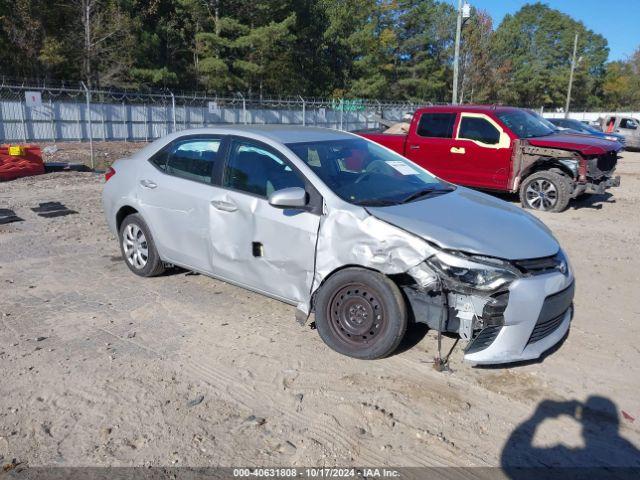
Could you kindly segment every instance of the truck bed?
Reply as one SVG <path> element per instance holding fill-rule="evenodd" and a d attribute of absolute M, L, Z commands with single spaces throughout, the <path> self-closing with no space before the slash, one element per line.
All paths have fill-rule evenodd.
<path fill-rule="evenodd" d="M 361 136 L 384 146 L 404 156 L 405 150 L 405 145 L 408 134 L 395 134 L 373 133 L 362 133 L 354 132 Z"/>

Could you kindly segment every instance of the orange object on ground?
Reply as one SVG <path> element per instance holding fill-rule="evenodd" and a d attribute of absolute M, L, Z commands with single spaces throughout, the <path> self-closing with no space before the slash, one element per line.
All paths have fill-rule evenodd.
<path fill-rule="evenodd" d="M 43 174 L 45 170 L 40 147 L 37 145 L 0 145 L 0 181 L 11 180 L 22 177 Z"/>

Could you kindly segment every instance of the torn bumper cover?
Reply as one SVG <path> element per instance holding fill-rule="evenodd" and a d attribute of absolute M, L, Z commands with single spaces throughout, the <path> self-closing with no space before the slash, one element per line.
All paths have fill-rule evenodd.
<path fill-rule="evenodd" d="M 621 183 L 620 180 L 620 176 L 616 176 L 600 180 L 582 184 L 577 184 L 572 192 L 571 197 L 575 198 L 580 195 L 584 193 L 589 194 L 604 194 L 607 189 L 614 187 L 619 187 Z"/>
<path fill-rule="evenodd" d="M 475 286 L 465 285 L 456 279 L 452 282 L 451 275 L 433 268 L 426 261 L 423 267 L 413 269 L 408 272 L 416 282 L 412 285 L 404 285 L 403 290 L 411 306 L 416 321 L 426 323 L 435 330 L 456 333 L 464 340 L 469 341 L 465 349 L 465 361 L 474 364 L 493 364 L 514 362 L 535 359 L 562 339 L 568 330 L 573 313 L 574 277 L 564 255 L 561 250 L 557 255 L 542 259 L 508 262 L 518 273 L 515 279 L 510 268 L 496 269 L 497 273 L 492 275 L 491 271 L 470 269 L 458 273 Z M 429 270 L 438 278 L 429 277 Z"/>

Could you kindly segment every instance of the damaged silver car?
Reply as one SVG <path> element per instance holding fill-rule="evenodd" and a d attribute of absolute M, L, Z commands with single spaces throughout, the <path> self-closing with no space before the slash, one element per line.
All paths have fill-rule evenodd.
<path fill-rule="evenodd" d="M 567 258 L 548 228 L 533 216 L 505 201 L 445 182 L 387 148 L 351 134 L 328 129 L 287 126 L 234 126 L 181 131 L 152 143 L 128 159 L 119 160 L 107 171 L 103 203 L 108 224 L 118 239 L 126 264 L 138 276 L 155 276 L 172 264 L 220 279 L 297 306 L 299 320 L 304 321 L 314 312 L 317 330 L 327 345 L 340 353 L 362 359 L 380 358 L 392 353 L 400 343 L 410 322 L 423 322 L 436 331 L 456 333 L 467 342 L 464 359 L 477 365 L 535 359 L 566 336 L 573 313 L 574 277 Z"/>

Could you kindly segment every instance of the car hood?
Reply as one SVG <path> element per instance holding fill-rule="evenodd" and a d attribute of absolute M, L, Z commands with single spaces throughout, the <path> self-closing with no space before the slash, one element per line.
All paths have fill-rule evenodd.
<path fill-rule="evenodd" d="M 367 207 L 369 213 L 380 219 L 414 234 L 445 249 L 452 249 L 510 260 L 537 258 L 555 255 L 560 247 L 550 231 L 543 223 L 532 215 L 517 207 L 488 195 L 457 186 L 456 191 L 409 203 L 386 207 Z"/>
<path fill-rule="evenodd" d="M 576 151 L 584 155 L 601 155 L 613 151 L 617 151 L 620 147 L 619 143 L 600 138 L 581 134 L 559 133 L 551 135 L 526 139 L 529 144 L 539 147 L 553 148 Z"/>

